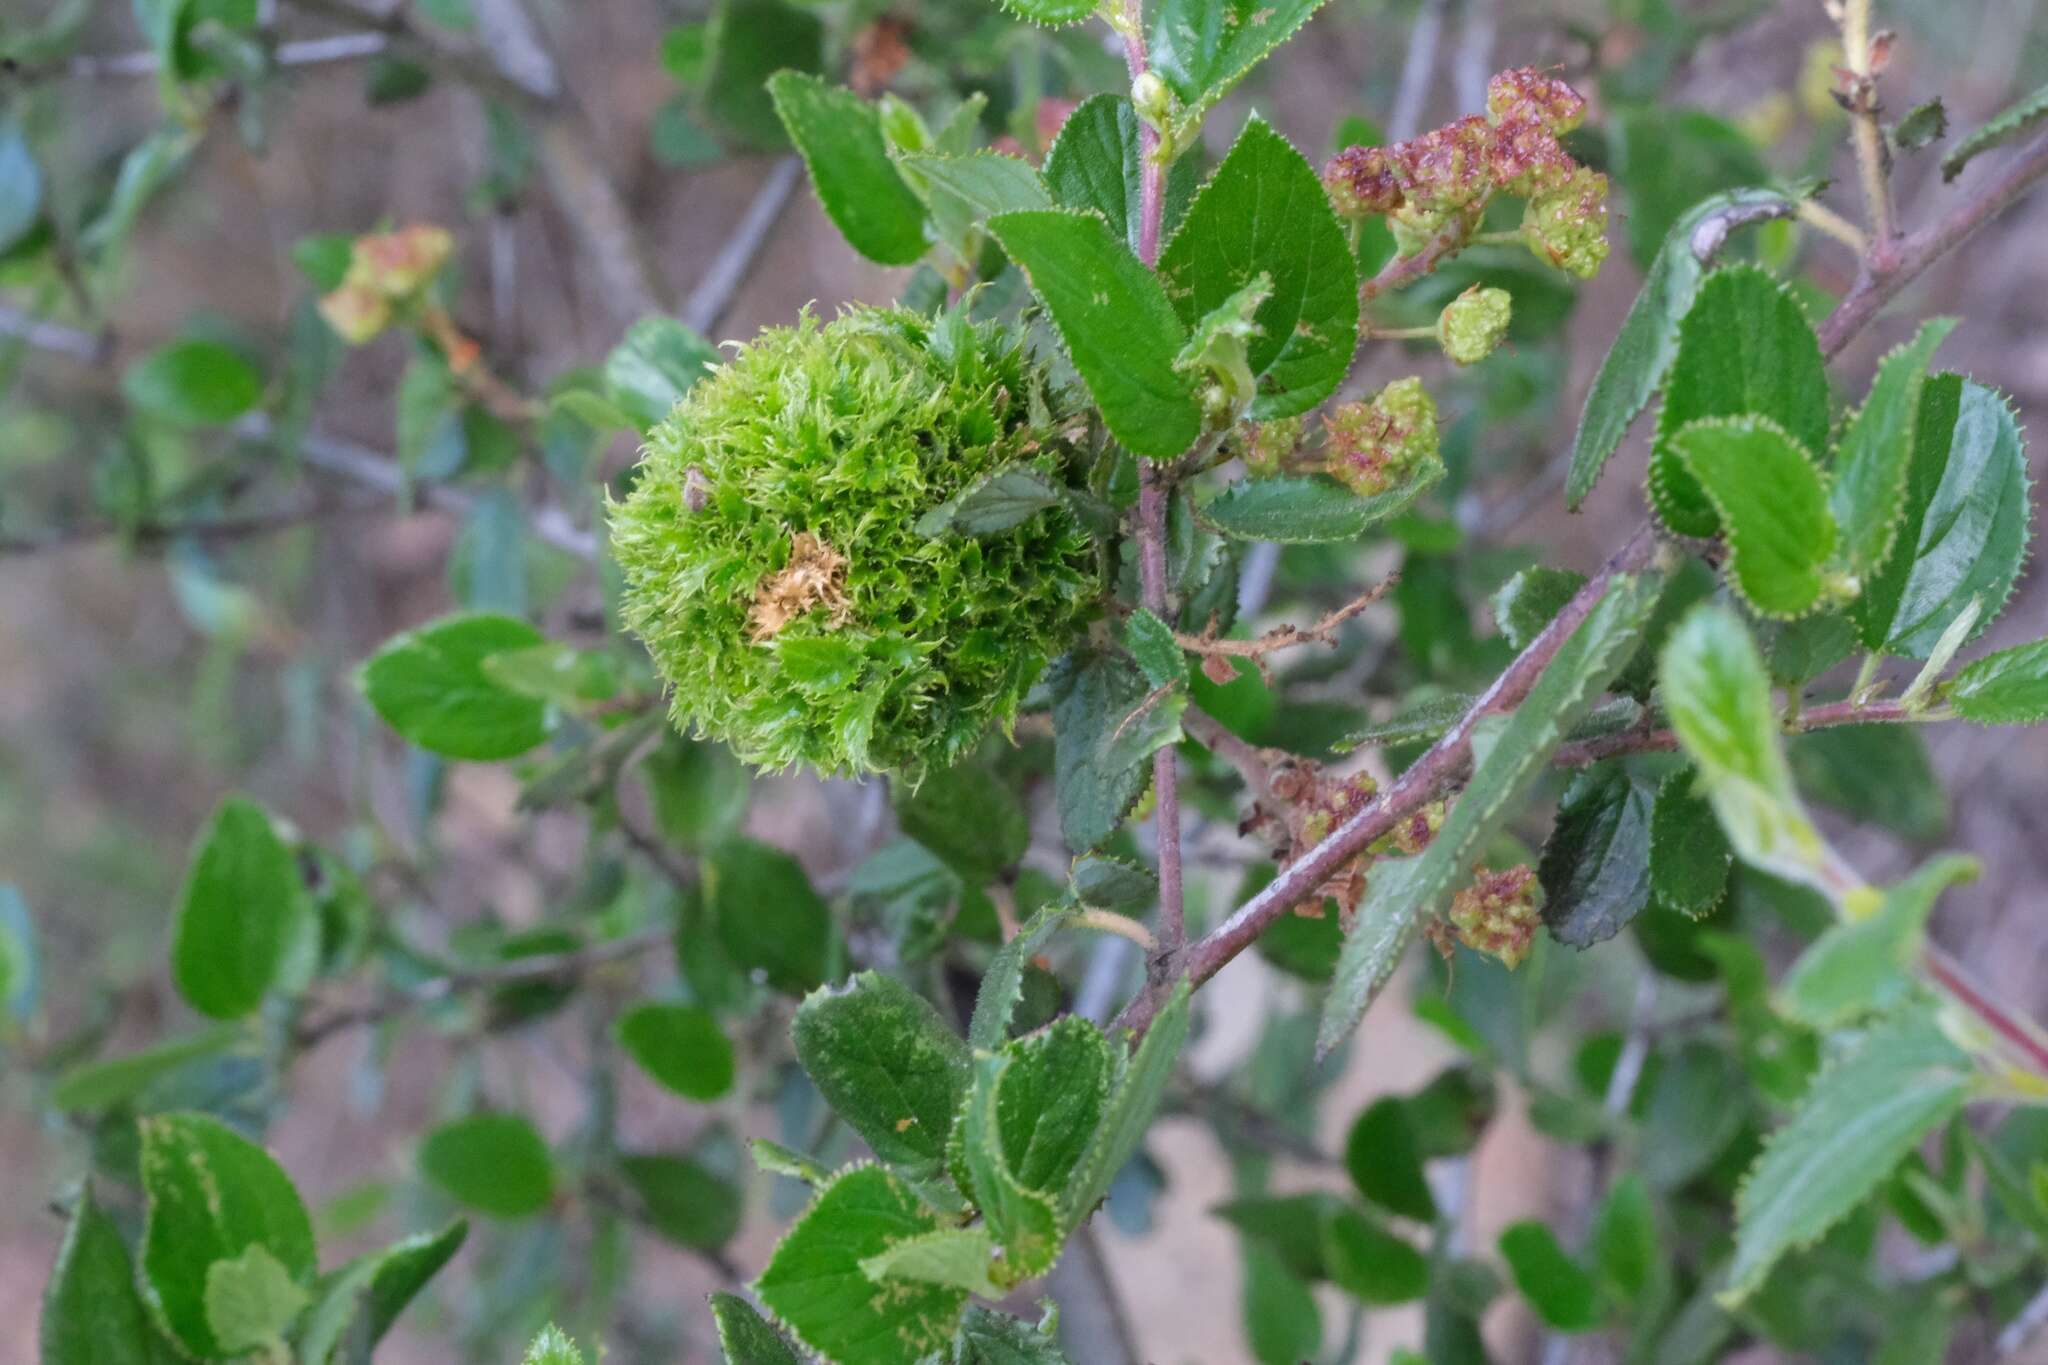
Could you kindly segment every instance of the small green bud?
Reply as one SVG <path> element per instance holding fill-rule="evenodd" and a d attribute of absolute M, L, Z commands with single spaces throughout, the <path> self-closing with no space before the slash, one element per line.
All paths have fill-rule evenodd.
<path fill-rule="evenodd" d="M 1443 309 L 1438 319 L 1437 332 L 1440 345 L 1446 355 L 1459 365 L 1475 364 L 1492 353 L 1506 336 L 1512 315 L 1512 297 L 1505 289 L 1473 285 Z"/>
<path fill-rule="evenodd" d="M 885 92 L 877 102 L 881 129 L 888 144 L 895 151 L 914 154 L 930 151 L 934 144 L 930 129 L 918 111 L 893 93 Z"/>
<path fill-rule="evenodd" d="M 1409 377 L 1390 383 L 1369 401 L 1341 405 L 1324 417 L 1328 472 L 1362 496 L 1375 496 L 1401 485 L 1417 468 L 1438 457 L 1439 447 L 1436 406 L 1419 378 Z"/>
<path fill-rule="evenodd" d="M 1585 279 L 1595 276 L 1610 250 L 1605 235 L 1608 216 L 1608 178 L 1581 166 L 1558 188 L 1540 194 L 1527 205 L 1521 231 L 1532 252 L 1563 270 Z"/>
<path fill-rule="evenodd" d="M 807 314 L 793 327 L 768 329 L 698 383 L 648 439 L 633 491 L 610 508 L 610 543 L 623 578 L 621 613 L 672 690 L 673 720 L 727 742 L 744 761 L 775 769 L 803 762 L 825 771 L 918 771 L 951 765 L 994 724 L 1008 725 L 1042 667 L 1086 629 L 1101 587 L 1093 542 L 1061 507 L 1046 508 L 1007 530 L 980 536 L 921 533 L 918 521 L 989 475 L 1020 464 L 1061 480 L 1072 452 L 1065 431 L 1073 411 L 1015 330 L 951 315 L 935 320 L 902 310 L 855 308 L 825 326 Z"/>
<path fill-rule="evenodd" d="M 1148 125 L 1163 133 L 1168 129 L 1174 116 L 1178 111 L 1178 100 L 1162 78 L 1157 73 L 1148 70 L 1138 76 L 1132 86 L 1131 97 L 1136 113 Z"/>

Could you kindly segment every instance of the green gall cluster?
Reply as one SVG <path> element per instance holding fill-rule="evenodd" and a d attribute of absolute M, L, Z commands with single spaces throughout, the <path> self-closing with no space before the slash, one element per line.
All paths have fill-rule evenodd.
<path fill-rule="evenodd" d="M 1376 496 L 1400 486 L 1419 468 L 1438 457 L 1439 443 L 1436 406 L 1419 378 L 1411 376 L 1388 384 L 1370 400 L 1342 404 L 1324 416 L 1327 471 L 1361 496 Z"/>
<path fill-rule="evenodd" d="M 1475 364 L 1490 355 L 1506 336 L 1512 316 L 1512 297 L 1505 289 L 1474 285 L 1442 309 L 1437 324 L 1438 341 L 1445 355 L 1461 366 Z"/>
<path fill-rule="evenodd" d="M 398 312 L 414 301 L 451 257 L 454 237 L 444 228 L 427 224 L 415 224 L 401 229 L 359 236 L 351 243 L 350 262 L 341 283 L 319 299 L 318 309 L 331 328 L 349 345 L 363 345 L 382 332 Z"/>
<path fill-rule="evenodd" d="M 1606 176 L 1581 167 L 1559 188 L 1529 201 L 1520 231 L 1532 251 L 1560 269 L 1583 278 L 1593 278 L 1608 255 L 1609 246 L 1605 236 L 1608 217 L 1608 180 Z"/>
<path fill-rule="evenodd" d="M 1455 895 L 1448 913 L 1449 921 L 1459 940 L 1472 949 L 1495 957 L 1512 971 L 1528 956 L 1541 920 L 1537 900 L 1538 883 L 1533 869 L 1525 862 L 1503 871 L 1480 870 L 1473 883 Z"/>
<path fill-rule="evenodd" d="M 1246 423 L 1241 455 L 1248 473 L 1255 477 L 1271 477 L 1282 473 L 1286 461 L 1299 448 L 1305 428 L 1305 420 L 1301 415 L 1258 423 Z"/>
<path fill-rule="evenodd" d="M 1262 836 L 1270 841 L 1274 861 L 1283 870 L 1302 857 L 1373 800 L 1379 789 L 1371 775 L 1330 776 L 1313 760 L 1291 759 L 1274 765 L 1268 784 L 1268 798 L 1262 799 L 1241 827 L 1241 833 Z M 1365 895 L 1373 856 L 1369 851 L 1350 859 L 1325 879 L 1319 897 L 1311 897 L 1296 913 L 1318 918 L 1323 897 L 1335 902 L 1344 918 L 1353 914 Z"/>
<path fill-rule="evenodd" d="M 999 471 L 1024 467 L 1061 481 L 1069 451 L 1044 371 L 1016 333 L 951 314 L 937 321 L 907 311 L 857 308 L 822 326 L 807 312 L 794 327 L 769 329 L 698 383 L 648 439 L 634 489 L 611 509 L 611 546 L 624 578 L 621 613 L 671 687 L 673 720 L 724 741 L 745 761 L 774 769 L 802 763 L 827 771 L 918 773 L 951 764 L 996 724 L 1007 725 L 1045 663 L 1069 645 L 1094 611 L 1101 583 L 1093 544 L 1062 506 L 1042 509 L 1004 530 L 977 537 L 920 532 L 919 520 Z"/>
<path fill-rule="evenodd" d="M 1558 139 L 1583 121 L 1586 100 L 1567 84 L 1527 67 L 1495 75 L 1489 87 L 1487 116 L 1470 116 L 1386 148 L 1345 148 L 1324 166 L 1323 183 L 1334 210 L 1345 219 L 1385 216 L 1402 255 L 1416 255 L 1446 230 L 1469 236 L 1490 196 L 1501 192 L 1529 200 L 1523 230 L 1533 251 L 1573 273 L 1590 276 L 1605 257 L 1604 235 L 1607 179 L 1580 166 Z"/>

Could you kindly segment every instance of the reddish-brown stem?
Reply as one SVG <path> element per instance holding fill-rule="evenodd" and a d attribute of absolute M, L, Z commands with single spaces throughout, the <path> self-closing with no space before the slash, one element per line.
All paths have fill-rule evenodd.
<path fill-rule="evenodd" d="M 1670 729 L 1633 729 L 1566 744 L 1557 749 L 1553 761 L 1557 766 L 1578 767 L 1629 754 L 1675 751 L 1679 741 Z M 1867 723 L 1901 723 L 1916 718 L 1897 702 L 1856 703 L 1852 698 L 1804 710 L 1787 729 L 1794 733 Z"/>
<path fill-rule="evenodd" d="M 1269 801 L 1273 796 L 1271 766 L 1260 749 L 1237 736 L 1211 715 L 1191 705 L 1183 715 L 1182 727 L 1190 737 L 1235 768 L 1256 799 Z"/>
<path fill-rule="evenodd" d="M 1475 220 L 1461 215 L 1414 255 L 1394 257 L 1372 278 L 1363 282 L 1360 291 L 1362 302 L 1367 302 L 1432 273 L 1442 262 L 1467 244 Z"/>
<path fill-rule="evenodd" d="M 1930 944 L 1922 952 L 1922 969 L 1938 988 L 1966 1010 L 2024 1058 L 2038 1076 L 2048 1079 L 2048 1041 L 2032 1020 L 2012 1012 L 1973 982 L 1959 965 L 1940 949 Z"/>
<path fill-rule="evenodd" d="M 1186 945 L 1176 751 L 1168 744 L 1154 754 L 1155 829 L 1160 886 L 1159 951 L 1155 956 L 1155 972 L 1168 980 Z M 1166 516 L 1169 494 L 1162 467 L 1146 463 L 1141 476 L 1138 529 L 1141 589 L 1145 607 L 1164 620 L 1172 620 L 1166 587 Z"/>

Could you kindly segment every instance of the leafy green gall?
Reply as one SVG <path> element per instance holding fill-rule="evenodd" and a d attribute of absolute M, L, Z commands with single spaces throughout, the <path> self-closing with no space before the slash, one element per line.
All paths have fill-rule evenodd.
<path fill-rule="evenodd" d="M 280 1352 L 285 1349 L 284 1334 L 311 1299 L 279 1261 L 259 1243 L 248 1246 L 239 1257 L 214 1261 L 207 1269 L 204 1296 L 205 1311 L 210 1328 L 224 1352 L 232 1356 L 254 1351 Z"/>
<path fill-rule="evenodd" d="M 868 1273 L 865 1264 L 903 1242 L 939 1232 L 941 1222 L 901 1182 L 880 1167 L 864 1166 L 846 1170 L 824 1189 L 779 1244 L 753 1287 L 774 1318 L 804 1347 L 836 1365 L 897 1365 L 943 1348 L 953 1335 L 968 1296 L 964 1288 L 891 1277 L 884 1288 Z"/>
<path fill-rule="evenodd" d="M 1446 356 L 1461 366 L 1475 364 L 1489 356 L 1506 337 L 1512 317 L 1512 297 L 1506 289 L 1473 285 L 1441 310 L 1437 324 L 1437 340 Z"/>
<path fill-rule="evenodd" d="M 611 510 L 611 544 L 625 580 L 622 613 L 673 688 L 672 717 L 726 742 L 746 761 L 774 768 L 803 762 L 831 772 L 948 767 L 994 723 L 1007 724 L 1047 659 L 1064 648 L 1092 609 L 1097 570 L 1087 537 L 1061 508 L 1047 508 L 999 535 L 933 538 L 917 530 L 921 518 L 992 471 L 1021 464 L 1059 480 L 1067 447 L 1056 426 L 1044 425 L 1049 382 L 1016 335 L 953 315 L 936 322 L 904 311 L 856 309 L 821 327 L 813 318 L 765 332 L 697 386 L 650 437 L 633 491 Z"/>

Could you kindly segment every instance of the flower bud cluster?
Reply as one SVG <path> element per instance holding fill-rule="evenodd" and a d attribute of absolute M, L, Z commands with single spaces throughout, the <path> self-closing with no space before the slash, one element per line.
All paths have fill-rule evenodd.
<path fill-rule="evenodd" d="M 1324 416 L 1327 471 L 1360 495 L 1368 497 L 1387 492 L 1402 484 L 1419 466 L 1438 457 L 1439 445 L 1436 406 L 1419 378 L 1409 377 L 1391 382 L 1370 400 L 1342 404 Z"/>
<path fill-rule="evenodd" d="M 453 238 L 445 228 L 420 223 L 390 232 L 361 235 L 352 243 L 350 263 L 341 284 L 320 299 L 318 309 L 335 332 L 351 345 L 365 344 L 391 323 L 395 311 L 414 300 L 431 282 L 452 253 Z"/>
<path fill-rule="evenodd" d="M 1459 940 L 1471 949 L 1494 956 L 1512 971 L 1527 957 L 1541 921 L 1537 901 L 1538 883 L 1533 869 L 1525 862 L 1503 871 L 1479 870 L 1472 884 L 1455 895 L 1448 913 L 1449 921 Z"/>
<path fill-rule="evenodd" d="M 1591 275 L 1605 256 L 1607 178 L 1580 166 L 1558 140 L 1582 121 L 1586 102 L 1569 84 L 1527 67 L 1497 74 L 1489 84 L 1487 116 L 1472 115 L 1390 147 L 1345 148 L 1327 164 L 1322 177 L 1334 209 L 1343 217 L 1385 216 L 1403 255 L 1414 255 L 1456 218 L 1476 224 L 1479 209 L 1495 191 L 1529 200 L 1523 231 L 1533 251 L 1572 273 Z"/>

